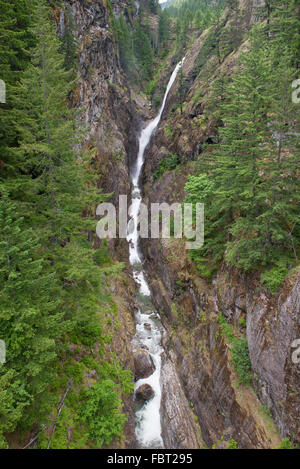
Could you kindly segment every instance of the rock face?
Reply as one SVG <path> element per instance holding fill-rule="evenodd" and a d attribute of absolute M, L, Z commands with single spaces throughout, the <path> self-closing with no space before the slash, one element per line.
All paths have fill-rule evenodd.
<path fill-rule="evenodd" d="M 139 348 L 134 354 L 134 362 L 135 376 L 135 380 L 143 379 L 148 377 L 155 371 L 155 367 L 152 358 L 148 352 L 146 350 Z"/>
<path fill-rule="evenodd" d="M 141 120 L 148 115 L 142 96 L 138 97 L 130 90 L 125 76 L 120 65 L 118 55 L 118 48 L 111 30 L 107 2 L 96 0 L 65 0 L 64 4 L 72 16 L 75 27 L 74 30 L 79 47 L 79 85 L 74 91 L 71 97 L 73 105 L 83 109 L 81 119 L 89 129 L 83 146 L 92 151 L 95 169 L 99 174 L 99 184 L 104 192 L 113 193 L 112 200 L 118 207 L 119 195 L 129 194 L 130 190 L 129 163 L 137 152 L 137 141 L 136 137 Z M 121 2 L 112 0 L 112 6 L 116 16 L 123 15 L 129 24 L 137 13 L 139 5 L 127 0 Z M 58 30 L 62 34 L 68 22 L 68 14 L 61 9 L 58 21 Z"/>
<path fill-rule="evenodd" d="M 293 341 L 300 338 L 300 271 L 291 274 L 277 295 L 273 296 L 264 290 L 255 276 L 244 277 L 229 269 L 220 270 L 212 284 L 204 281 L 187 255 L 183 240 L 143 240 L 142 245 L 149 277 L 153 279 L 150 285 L 154 304 L 161 314 L 165 326 L 169 334 L 169 341 L 164 347 L 172 356 L 187 398 L 192 405 L 200 425 L 203 439 L 208 446 L 235 438 L 240 448 L 265 448 L 278 446 L 281 437 L 288 437 L 300 445 L 300 427 L 299 423 L 300 407 L 300 364 L 292 361 Z M 217 136 L 213 120 L 203 120 L 203 113 L 209 93 L 207 83 L 220 74 L 230 75 L 240 53 L 246 46 L 247 32 L 255 17 L 255 6 L 261 2 L 240 0 L 239 5 L 242 13 L 241 38 L 240 47 L 219 64 L 216 56 L 210 56 L 207 71 L 208 80 L 201 79 L 196 71 L 196 63 L 205 38 L 205 33 L 196 39 L 188 52 L 183 68 L 183 79 L 188 90 L 182 115 L 176 108 L 178 88 L 178 81 L 171 90 L 161 124 L 155 135 L 147 155 L 144 174 L 145 203 L 182 202 L 185 197 L 184 185 L 190 169 L 183 164 L 175 171 L 167 171 L 158 179 L 153 178 L 153 174 L 159 167 L 160 161 L 171 153 L 178 155 L 182 164 L 199 157 L 203 146 L 214 142 Z M 218 322 L 218 314 L 223 314 L 238 334 L 247 337 L 253 373 L 252 390 L 238 385 L 238 378 L 231 362 L 231 349 Z M 272 413 L 279 431 L 279 437 L 264 411 L 265 407 Z M 166 428 L 171 423 L 166 420 Z M 163 412 L 167 412 L 165 403 Z"/>
<path fill-rule="evenodd" d="M 56 4 L 53 11 L 57 22 L 57 34 L 63 34 L 68 26 L 70 15 L 74 24 L 74 32 L 79 49 L 78 83 L 70 97 L 73 106 L 78 108 L 80 118 L 86 127 L 87 131 L 79 150 L 88 150 L 91 155 L 91 166 L 99 176 L 98 183 L 104 193 L 113 193 L 111 200 L 118 208 L 119 195 L 130 194 L 129 162 L 136 153 L 137 145 L 136 135 L 141 121 L 148 113 L 142 95 L 137 96 L 130 90 L 119 62 L 117 46 L 111 30 L 107 2 L 96 0 L 65 0 L 62 8 Z M 114 299 L 118 299 L 118 320 L 120 327 L 117 337 L 113 337 L 108 355 L 115 353 L 121 365 L 126 369 L 134 370 L 131 340 L 135 332 L 132 301 L 134 282 L 128 274 L 129 283 L 126 287 L 119 282 L 112 282 L 111 288 Z M 133 400 L 130 396 L 124 399 L 124 411 L 128 418 L 124 431 L 125 439 L 122 445 L 128 448 L 136 446 Z M 123 15 L 129 24 L 138 11 L 139 2 L 110 0 L 116 16 Z M 110 240 L 108 246 L 111 253 L 117 260 L 128 261 L 128 247 L 125 240 Z M 96 240 L 95 247 L 101 242 Z"/>
<path fill-rule="evenodd" d="M 278 446 L 279 438 L 262 416 L 261 409 L 263 404 L 270 409 L 275 418 L 282 436 L 288 436 L 300 443 L 299 415 L 300 365 L 293 362 L 291 345 L 294 339 L 300 338 L 300 276 L 299 272 L 288 279 L 278 295 L 273 297 L 263 290 L 254 278 L 244 279 L 231 272 L 220 272 L 213 285 L 206 284 L 193 269 L 181 242 L 152 240 L 143 243 L 149 277 L 153 277 L 151 288 L 155 305 L 160 312 L 168 333 L 164 344 L 166 352 L 162 365 L 162 383 L 163 393 L 161 406 L 163 437 L 167 448 L 197 448 L 202 444 L 199 432 L 198 419 L 204 442 L 209 445 L 234 438 L 241 448 L 265 448 Z M 137 152 L 136 134 L 141 121 L 148 117 L 144 100 L 129 89 L 119 63 L 116 45 L 111 31 L 106 3 L 98 0 L 67 0 L 63 3 L 71 8 L 79 47 L 79 84 L 71 96 L 73 106 L 83 107 L 82 120 L 89 129 L 82 146 L 92 151 L 95 170 L 99 172 L 99 184 L 105 192 L 114 194 L 112 201 L 116 203 L 120 194 L 130 194 L 129 164 Z M 176 114 L 170 125 L 172 136 L 164 130 L 173 105 L 178 102 L 176 84 L 171 91 L 162 122 L 147 157 L 145 168 L 145 194 L 151 202 L 177 202 L 184 199 L 185 169 L 179 175 L 167 172 L 160 180 L 153 182 L 152 173 L 158 167 L 160 160 L 172 152 L 190 160 L 201 154 L 203 144 L 210 144 L 215 139 L 213 122 L 201 125 L 205 99 L 205 84 L 199 81 L 194 71 L 197 58 L 204 39 L 199 36 L 187 57 L 183 71 L 190 89 L 183 115 Z M 229 322 L 239 329 L 239 319 L 246 319 L 246 330 L 252 367 L 255 374 L 254 385 L 261 402 L 252 391 L 236 385 L 237 378 L 230 362 L 230 348 L 222 335 L 217 319 L 219 313 L 224 314 Z M 135 330 L 130 312 L 133 308 L 129 300 L 119 305 L 121 330 L 119 338 L 113 339 L 112 348 L 123 366 L 135 371 L 136 379 L 146 378 L 154 372 L 154 363 L 146 350 L 139 349 L 133 357 L 130 342 Z M 129 420 L 125 431 L 127 448 L 135 447 L 133 400 L 129 397 L 123 405 Z M 140 2 L 111 0 L 116 16 L 136 15 Z M 128 260 L 128 245 L 122 241 L 113 241 L 110 247 L 120 260 Z M 245 30 L 253 20 L 253 1 L 243 1 L 247 14 L 243 15 Z M 228 55 L 222 66 L 224 72 L 229 73 L 236 60 L 236 53 Z M 60 10 L 58 16 L 58 32 L 64 32 L 68 20 L 64 11 Z M 126 296 L 124 287 L 116 284 L 114 293 Z M 198 99 L 191 99 L 200 87 L 204 94 Z M 145 397 L 150 396 L 150 388 L 139 393 Z"/>
<path fill-rule="evenodd" d="M 300 273 L 289 277 L 277 298 L 273 298 L 262 292 L 258 296 L 251 288 L 246 292 L 247 312 L 247 336 L 252 366 L 257 378 L 256 383 L 257 391 L 268 408 L 274 413 L 281 435 L 288 436 L 299 444 L 300 440 L 300 400 L 299 396 L 300 386 L 300 363 L 294 363 L 292 357 L 293 351 L 292 344 L 294 340 L 300 338 Z"/>
<path fill-rule="evenodd" d="M 199 427 L 196 422 L 183 389 L 182 383 L 179 378 L 175 367 L 176 359 L 175 355 L 170 350 L 169 356 L 165 355 L 163 359 L 161 376 L 162 392 L 161 413 L 162 431 L 162 435 L 166 449 L 196 449 L 202 446 L 201 436 Z"/>
<path fill-rule="evenodd" d="M 169 333 L 170 343 L 165 345 L 166 350 L 174 350 L 174 359 L 185 394 L 191 403 L 198 418 L 204 441 L 209 447 L 224 438 L 236 440 L 240 448 L 265 448 L 279 446 L 280 439 L 263 414 L 266 407 L 273 415 L 281 437 L 288 437 L 299 445 L 300 441 L 299 417 L 300 413 L 300 364 L 292 362 L 292 342 L 300 337 L 300 272 L 292 273 L 276 297 L 265 291 L 255 277 L 244 278 L 232 271 L 221 270 L 211 285 L 202 280 L 186 254 L 183 240 L 148 240 L 143 242 L 143 250 L 146 260 L 146 268 L 152 281 L 150 285 L 155 306 L 161 313 L 164 324 Z M 223 314 L 240 335 L 246 333 L 254 377 L 253 386 L 257 394 L 246 388 L 237 386 L 238 378 L 232 366 L 230 346 L 223 335 L 217 319 L 219 314 Z M 172 176 L 165 174 L 161 181 L 161 189 L 151 193 L 150 202 L 166 201 L 172 204 L 174 188 L 180 193 L 180 177 L 173 183 L 170 198 L 166 195 L 167 185 L 164 181 Z M 247 327 L 241 326 L 240 319 Z M 176 335 L 172 332 L 176 325 Z"/>
<path fill-rule="evenodd" d="M 140 386 L 139 387 L 135 392 L 135 396 L 137 400 L 147 401 L 153 398 L 154 396 L 154 391 L 152 387 L 148 384 L 144 384 Z"/>
<path fill-rule="evenodd" d="M 167 378 L 169 371 L 167 366 L 163 366 L 162 377 L 164 388 L 162 408 L 164 436 L 170 447 L 180 447 L 180 441 L 174 440 L 176 424 L 180 429 L 183 421 L 174 410 L 176 406 L 177 398 L 173 399 L 173 394 L 177 395 L 180 402 L 184 400 L 190 403 L 201 428 L 202 438 L 207 446 L 227 442 L 232 439 L 237 441 L 239 448 L 268 448 L 278 446 L 280 441 L 274 425 L 264 417 L 261 403 L 253 391 L 243 386 L 238 386 L 238 378 L 230 361 L 231 352 L 217 321 L 218 315 L 221 311 L 221 303 L 215 301 L 217 296 L 216 290 L 210 291 L 209 285 L 201 284 L 195 285 L 190 281 L 187 290 L 178 300 L 177 309 L 184 319 L 183 324 L 179 325 L 179 321 L 174 312 L 174 304 L 172 298 L 176 290 L 176 282 L 169 293 L 161 282 L 154 281 L 152 286 L 153 300 L 157 308 L 165 313 L 162 317 L 168 332 L 168 343 L 164 343 L 165 349 L 169 351 L 171 362 L 176 369 L 179 377 L 179 383 L 173 391 L 166 387 L 165 380 L 169 383 L 176 383 L 176 376 L 171 380 Z M 166 403 L 167 396 L 172 396 L 172 402 Z M 176 333 L 172 332 L 176 325 Z M 172 284 L 171 276 L 168 281 Z M 184 396 L 179 397 L 182 391 Z M 182 435 L 191 433 L 183 432 Z"/>

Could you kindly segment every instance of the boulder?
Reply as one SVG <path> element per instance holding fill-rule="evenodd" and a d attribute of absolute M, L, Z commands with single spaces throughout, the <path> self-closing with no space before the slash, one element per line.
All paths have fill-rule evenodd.
<path fill-rule="evenodd" d="M 146 350 L 140 348 L 135 352 L 134 356 L 135 378 L 136 381 L 140 379 L 146 378 L 150 376 L 155 370 L 155 367 L 151 356 L 150 355 Z"/>
<path fill-rule="evenodd" d="M 139 387 L 136 391 L 135 395 L 137 400 L 147 401 L 153 398 L 154 394 L 154 391 L 152 387 L 148 384 L 144 384 L 140 386 Z"/>

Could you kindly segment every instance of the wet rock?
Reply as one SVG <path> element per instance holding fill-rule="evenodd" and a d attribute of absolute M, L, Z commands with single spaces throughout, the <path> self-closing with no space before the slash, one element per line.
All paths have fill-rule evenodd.
<path fill-rule="evenodd" d="M 162 435 L 166 449 L 199 449 L 201 442 L 199 435 L 199 428 L 194 420 L 193 415 L 183 389 L 174 365 L 172 360 L 176 360 L 175 356 L 168 359 L 163 355 L 162 371 L 161 375 L 162 385 L 161 420 L 162 418 Z"/>
<path fill-rule="evenodd" d="M 148 377 L 155 371 L 155 367 L 152 358 L 148 352 L 145 350 L 140 348 L 135 352 L 134 356 L 135 378 L 135 380 L 143 379 Z"/>
<path fill-rule="evenodd" d="M 154 394 L 155 394 L 153 388 L 148 384 L 143 384 L 137 389 L 135 395 L 137 400 L 147 401 L 153 398 Z"/>
<path fill-rule="evenodd" d="M 146 330 L 151 330 L 151 324 L 147 323 L 146 324 L 145 322 L 144 327 Z"/>

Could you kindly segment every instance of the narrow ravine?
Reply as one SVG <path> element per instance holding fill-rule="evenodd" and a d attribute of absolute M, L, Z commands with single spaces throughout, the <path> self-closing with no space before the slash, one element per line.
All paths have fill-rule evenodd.
<path fill-rule="evenodd" d="M 161 381 L 161 357 L 163 350 L 161 343 L 163 331 L 163 327 L 158 313 L 154 313 L 154 308 L 151 303 L 151 296 L 149 287 L 144 275 L 142 264 L 142 256 L 139 247 L 139 239 L 138 222 L 142 199 L 142 195 L 140 183 L 140 178 L 145 158 L 145 152 L 148 145 L 153 134 L 157 128 L 161 119 L 169 92 L 183 63 L 184 58 L 175 68 L 168 84 L 160 111 L 155 119 L 151 121 L 141 133 L 139 140 L 139 150 L 136 162 L 132 172 L 132 199 L 129 214 L 130 218 L 127 230 L 127 240 L 129 244 L 129 257 L 130 263 L 133 267 L 133 272 L 134 278 L 139 287 L 139 293 L 137 299 L 138 308 L 136 314 L 136 332 L 133 342 L 134 350 L 142 349 L 147 351 L 151 357 L 155 366 L 155 370 L 149 377 L 138 380 L 135 386 L 135 390 L 139 388 L 142 384 L 147 384 L 151 386 L 154 392 L 154 397 L 150 400 L 144 403 L 140 403 L 136 402 L 136 412 L 135 416 L 136 426 L 136 435 L 138 443 L 141 448 L 163 448 L 164 444 L 162 436 L 160 411 L 162 394 Z"/>

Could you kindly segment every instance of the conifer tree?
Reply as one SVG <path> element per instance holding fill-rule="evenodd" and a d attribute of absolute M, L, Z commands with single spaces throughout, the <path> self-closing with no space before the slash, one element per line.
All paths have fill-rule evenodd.
<path fill-rule="evenodd" d="M 28 62 L 28 54 L 27 49 L 32 40 L 32 37 L 28 30 L 30 22 L 30 2 L 27 0 L 12 0 L 14 1 L 0 0 L 0 7 L 1 14 L 0 19 L 0 64 L 1 62 L 0 78 L 5 82 L 6 88 L 6 104 L 0 104 L 0 148 L 1 174 L 2 180 L 9 171 L 11 163 L 11 153 L 10 148 L 15 142 L 17 137 L 13 123 L 14 118 L 13 99 L 15 92 L 15 86 Z"/>
<path fill-rule="evenodd" d="M 58 291 L 54 275 L 48 272 L 45 266 L 45 261 L 41 255 L 41 247 L 36 236 L 31 229 L 27 228 L 22 218 L 18 216 L 15 204 L 11 202 L 4 190 L 1 195 L 0 204 L 0 272 L 1 289 L 0 294 L 0 334 L 6 345 L 6 363 L 0 367 L 0 382 L 6 387 L 6 377 L 10 376 L 10 382 L 7 388 L 0 389 L 0 393 L 10 399 L 11 403 L 2 417 L 1 430 L 13 430 L 15 425 L 23 418 L 24 411 L 34 403 L 46 402 L 47 397 L 45 392 L 55 375 L 52 364 L 57 355 L 56 348 L 56 343 L 64 334 L 67 328 L 67 323 L 62 323 L 63 315 L 56 310 L 58 302 L 56 298 Z M 36 410 L 34 419 L 39 417 Z M 29 418 L 29 424 L 34 423 Z M 14 392 L 10 394 L 13 388 Z"/>
<path fill-rule="evenodd" d="M 151 79 L 152 75 L 153 52 L 152 50 L 150 41 L 147 35 L 141 29 L 140 25 L 137 25 L 135 31 L 133 35 L 134 47 L 134 52 L 141 69 L 142 78 L 147 80 Z"/>

